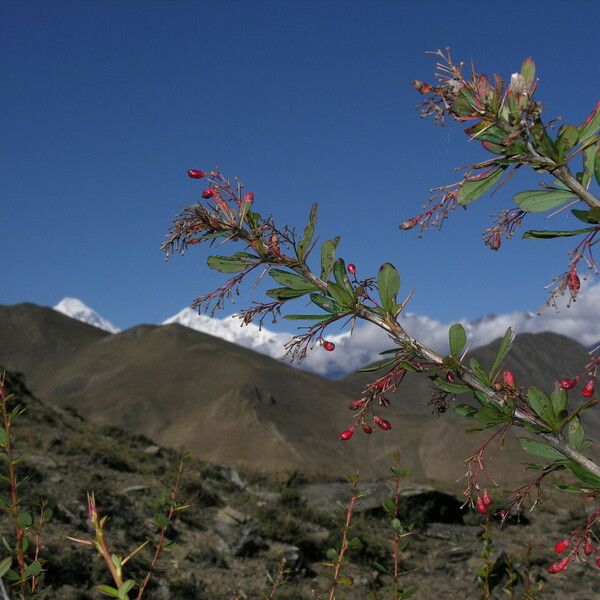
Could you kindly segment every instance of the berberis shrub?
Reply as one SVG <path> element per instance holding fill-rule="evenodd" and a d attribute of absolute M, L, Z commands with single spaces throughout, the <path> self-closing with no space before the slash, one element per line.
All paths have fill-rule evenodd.
<path fill-rule="evenodd" d="M 596 502 L 600 493 L 600 466 L 586 455 L 592 442 L 585 435 L 580 414 L 596 405 L 594 382 L 600 359 L 592 353 L 578 373 L 565 373 L 549 396 L 539 389 L 521 387 L 511 372 L 503 369 L 503 361 L 511 349 L 514 333 L 508 328 L 493 364 L 485 366 L 466 356 L 467 335 L 460 323 L 449 328 L 449 354 L 444 356 L 427 347 L 402 326 L 398 319 L 411 297 L 400 297 L 400 274 L 390 262 L 383 263 L 375 277 L 359 274 L 359 268 L 336 256 L 340 237 L 331 237 L 316 247 L 317 205 L 313 203 L 305 228 L 279 227 L 271 217 L 262 216 L 254 195 L 236 179 L 233 183 L 218 170 L 207 172 L 192 168 L 187 175 L 205 186 L 200 194 L 204 201 L 185 208 L 177 217 L 162 247 L 168 255 L 204 242 L 239 244 L 236 253 L 209 255 L 207 265 L 229 277 L 221 287 L 196 299 L 192 306 L 215 313 L 248 277 L 268 275 L 276 285 L 265 293 L 269 298 L 238 313 L 244 324 L 280 317 L 309 324 L 285 346 L 290 359 L 302 359 L 314 345 L 332 353 L 336 346 L 326 336 L 331 325 L 364 320 L 384 330 L 396 345 L 384 352 L 387 360 L 379 366 L 380 374 L 365 388 L 361 398 L 351 403 L 348 427 L 338 437 L 347 444 L 354 435 L 394 435 L 397 427 L 385 418 L 389 392 L 397 391 L 408 371 L 430 379 L 436 389 L 432 403 L 443 411 L 450 408 L 470 421 L 469 429 L 490 430 L 489 439 L 467 459 L 465 497 L 484 516 L 492 511 L 504 521 L 520 510 L 530 493 L 538 490 L 548 476 L 560 471 L 573 481 L 556 485 L 566 493 L 580 494 Z M 401 222 L 400 230 L 439 228 L 451 212 L 502 188 L 518 169 L 532 169 L 542 180 L 538 189 L 520 191 L 513 197 L 514 205 L 499 212 L 493 224 L 482 233 L 485 244 L 496 251 L 528 220 L 540 214 L 570 210 L 575 225 L 569 230 L 527 229 L 522 236 L 536 244 L 559 237 L 572 237 L 576 241 L 564 271 L 555 277 L 547 303 L 556 305 L 557 297 L 567 294 L 570 304 L 580 293 L 581 279 L 598 272 L 593 253 L 600 233 L 600 197 L 591 190 L 600 180 L 600 101 L 582 123 L 554 126 L 555 121 L 544 122 L 541 103 L 535 98 L 538 85 L 533 59 L 527 58 L 507 84 L 497 75 L 491 78 L 472 69 L 466 76 L 462 63 L 455 63 L 448 51 L 436 51 L 435 82 L 413 81 L 414 89 L 423 96 L 420 113 L 442 125 L 447 119 L 466 124 L 467 139 L 480 143 L 487 157 L 465 169 L 459 181 L 433 189 L 437 192 L 422 212 Z M 534 457 L 534 480 L 515 490 L 503 507 L 495 504 L 486 471 L 486 455 L 493 441 L 500 443 L 512 429 L 524 450 Z M 600 568 L 600 542 L 598 537 L 599 507 L 582 517 L 580 525 L 569 532 L 557 532 L 559 561 L 547 566 L 550 573 L 564 571 L 573 560 L 593 560 Z M 296 300 L 313 305 L 312 314 L 297 314 L 288 308 Z"/>

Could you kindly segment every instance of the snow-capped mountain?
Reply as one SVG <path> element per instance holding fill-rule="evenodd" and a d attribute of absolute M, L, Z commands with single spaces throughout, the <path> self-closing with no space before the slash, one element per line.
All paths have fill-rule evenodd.
<path fill-rule="evenodd" d="M 53 309 L 70 317 L 115 334 L 121 330 L 109 321 L 105 319 L 78 299 L 70 297 L 66 297 L 53 307 Z"/>
<path fill-rule="evenodd" d="M 166 324 L 176 323 L 225 340 L 279 359 L 285 353 L 284 344 L 290 339 L 291 335 L 287 333 L 277 333 L 264 328 L 260 329 L 256 324 L 243 325 L 241 320 L 234 315 L 222 318 L 216 318 L 201 314 L 187 307 L 161 323 Z"/>
<path fill-rule="evenodd" d="M 587 346 L 596 345 L 600 337 L 600 283 L 582 285 L 582 291 L 576 302 L 569 308 L 562 306 L 559 312 L 547 308 L 542 314 L 526 310 L 500 314 L 489 314 L 477 319 L 460 321 L 467 333 L 469 347 L 473 349 L 486 344 L 502 336 L 509 326 L 518 333 L 534 333 L 550 331 L 571 337 Z M 370 324 L 357 325 L 352 336 L 346 331 L 328 334 L 327 339 L 336 345 L 335 353 L 323 351 L 318 342 L 298 367 L 331 377 L 349 373 L 379 358 L 379 351 L 390 347 L 390 341 L 383 331 Z M 290 331 L 272 331 L 253 324 L 243 325 L 240 319 L 234 316 L 217 318 L 201 315 L 190 308 L 185 308 L 161 324 L 178 323 L 278 359 L 285 356 L 285 345 L 296 333 L 290 325 Z M 442 322 L 425 315 L 406 313 L 400 317 L 402 325 L 415 337 L 439 352 L 448 352 L 448 329 L 451 324 Z M 77 299 L 65 298 L 53 308 L 67 315 L 114 333 L 120 330 Z"/>

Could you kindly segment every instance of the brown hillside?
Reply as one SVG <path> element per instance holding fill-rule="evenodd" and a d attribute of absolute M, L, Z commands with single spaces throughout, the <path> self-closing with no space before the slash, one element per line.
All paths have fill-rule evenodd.
<path fill-rule="evenodd" d="M 408 378 L 393 399 L 392 406 L 381 412 L 394 423 L 392 432 L 375 432 L 371 437 L 358 432 L 351 441 L 342 444 L 336 435 L 351 424 L 351 414 L 346 408 L 372 374 L 357 374 L 336 382 L 291 368 L 283 363 L 212 336 L 177 325 L 160 326 L 142 325 L 112 336 L 61 315 L 45 315 L 52 310 L 21 304 L 19 310 L 33 316 L 20 318 L 29 325 L 9 338 L 1 337 L 2 360 L 27 373 L 35 393 L 60 406 L 72 406 L 94 422 L 117 425 L 151 437 L 166 446 L 191 449 L 199 458 L 262 470 L 298 470 L 339 476 L 359 468 L 364 479 L 387 474 L 390 454 L 400 447 L 415 479 L 454 482 L 462 473 L 461 462 L 476 449 L 481 437 L 464 435 L 468 422 L 454 414 L 432 415 L 426 378 Z M 553 377 L 575 372 L 585 358 L 585 350 L 569 339 L 551 334 L 520 336 L 510 362 L 520 383 L 530 382 L 539 384 L 546 369 Z M 503 481 L 515 481 L 515 456 L 526 460 L 512 437 L 506 451 L 492 461 L 494 474 Z M 492 363 L 494 344 L 475 352 L 485 366 Z M 0 333 L 8 329 L 0 314 Z M 42 332 L 33 337 L 31 322 Z M 35 339 L 28 354 L 28 339 Z M 48 334 L 44 329 L 45 322 L 50 323 Z"/>
<path fill-rule="evenodd" d="M 83 346 L 108 336 L 108 332 L 68 317 L 48 307 L 44 307 L 29 303 L 15 305 L 0 305 L 0 363 L 11 369 L 27 373 L 29 385 L 34 389 L 46 379 L 58 365 L 62 364 L 65 358 Z"/>

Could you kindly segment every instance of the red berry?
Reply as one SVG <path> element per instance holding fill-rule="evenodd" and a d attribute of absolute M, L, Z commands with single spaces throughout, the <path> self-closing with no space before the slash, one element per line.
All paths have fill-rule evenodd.
<path fill-rule="evenodd" d="M 351 410 L 356 410 L 364 406 L 365 402 L 364 398 L 359 400 L 356 400 L 349 403 L 348 408 Z"/>
<path fill-rule="evenodd" d="M 413 86 L 419 93 L 423 94 L 427 94 L 431 92 L 432 88 L 432 86 L 422 81 L 418 80 L 414 80 L 413 82 Z"/>
<path fill-rule="evenodd" d="M 564 378 L 559 381 L 559 386 L 564 390 L 569 390 L 573 388 L 577 385 L 578 381 L 578 378 Z"/>
<path fill-rule="evenodd" d="M 246 203 L 253 203 L 254 199 L 254 193 L 252 192 L 247 192 L 243 198 L 243 202 Z"/>
<path fill-rule="evenodd" d="M 556 543 L 554 547 L 554 551 L 559 554 L 564 552 L 569 546 L 570 542 L 567 538 Z"/>
<path fill-rule="evenodd" d="M 482 497 L 482 500 L 485 506 L 488 507 L 493 503 L 493 501 L 490 496 L 487 489 L 484 489 Z"/>
<path fill-rule="evenodd" d="M 490 247 L 491 249 L 496 251 L 500 249 L 502 241 L 500 235 L 496 233 L 492 237 L 490 243 Z M 486 141 L 482 144 L 486 147 Z"/>
<path fill-rule="evenodd" d="M 586 384 L 582 390 L 582 395 L 586 398 L 591 398 L 594 394 L 595 389 L 594 380 L 590 379 Z"/>
<path fill-rule="evenodd" d="M 372 427 L 365 423 L 363 423 L 362 426 L 363 431 L 367 434 L 371 434 L 374 431 Z"/>
<path fill-rule="evenodd" d="M 202 196 L 204 199 L 208 199 L 212 198 L 215 194 L 215 190 L 211 188 L 207 188 L 202 192 Z"/>
<path fill-rule="evenodd" d="M 347 265 L 347 269 L 348 271 L 351 275 L 355 275 L 356 271 L 356 266 L 352 263 L 351 263 Z"/>
<path fill-rule="evenodd" d="M 192 178 L 193 179 L 200 179 L 204 177 L 205 175 L 206 174 L 202 171 L 193 169 L 189 169 L 187 173 L 188 177 Z"/>
<path fill-rule="evenodd" d="M 600 569 L 600 557 L 599 555 L 596 559 L 596 564 Z"/>
<path fill-rule="evenodd" d="M 326 340 L 324 340 L 322 344 L 323 347 L 325 351 L 331 352 L 335 349 L 335 345 L 333 342 Z"/>
<path fill-rule="evenodd" d="M 450 372 L 448 372 L 445 377 L 446 381 L 451 383 L 455 381 L 456 378 L 454 374 Z"/>
<path fill-rule="evenodd" d="M 515 387 L 515 380 L 514 376 L 512 372 L 507 370 L 503 372 L 503 381 L 505 386 L 513 388 Z"/>
<path fill-rule="evenodd" d="M 580 280 L 575 269 L 569 273 L 568 278 L 568 286 L 570 291 L 573 296 L 575 296 L 579 290 L 581 285 Z"/>
<path fill-rule="evenodd" d="M 355 428 L 351 427 L 339 434 L 339 438 L 344 441 L 348 440 L 352 437 L 354 432 L 354 429 Z"/>
<path fill-rule="evenodd" d="M 568 566 L 569 562 L 569 558 L 563 558 L 563 559 L 552 564 L 550 568 L 549 567 L 549 572 L 552 574 L 565 570 Z"/>
<path fill-rule="evenodd" d="M 584 546 L 584 553 L 589 556 L 592 552 L 593 550 L 593 545 L 592 540 L 588 538 L 585 543 Z"/>
<path fill-rule="evenodd" d="M 482 498 L 478 496 L 476 502 L 476 507 L 479 513 L 484 514 L 488 513 L 488 508 Z"/>
<path fill-rule="evenodd" d="M 385 431 L 386 430 L 390 430 L 392 427 L 391 423 L 387 420 L 381 417 L 376 416 L 374 419 L 375 424 L 381 429 Z"/>

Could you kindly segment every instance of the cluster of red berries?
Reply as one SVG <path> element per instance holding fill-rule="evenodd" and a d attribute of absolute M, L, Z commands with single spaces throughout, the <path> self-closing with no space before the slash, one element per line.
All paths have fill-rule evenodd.
<path fill-rule="evenodd" d="M 567 568 L 570 563 L 571 559 L 577 552 L 580 546 L 579 542 L 571 553 L 567 556 L 558 561 L 554 562 L 549 568 L 549 573 L 554 574 L 563 571 Z M 557 542 L 554 547 L 554 551 L 558 554 L 562 554 L 569 548 L 571 541 L 570 539 L 564 539 Z M 583 544 L 583 551 L 586 556 L 592 555 L 594 549 L 592 541 L 588 536 Z M 600 556 L 597 556 L 595 561 L 596 566 L 600 568 Z"/>
<path fill-rule="evenodd" d="M 580 377 L 578 376 L 573 378 L 564 378 L 559 381 L 559 386 L 564 390 L 569 390 L 574 388 L 578 384 Z M 595 384 L 594 379 L 590 379 L 582 389 L 582 396 L 586 398 L 590 398 L 594 395 L 595 391 Z"/>
<path fill-rule="evenodd" d="M 381 430 L 387 431 L 392 428 L 392 424 L 387 420 L 378 416 L 374 416 L 374 422 Z M 347 429 L 340 434 L 339 438 L 343 441 L 349 440 L 353 435 L 356 428 L 354 426 Z M 373 433 L 374 429 L 366 423 L 362 423 L 361 427 L 364 433 L 369 434 Z M 364 405 L 364 401 L 354 401 L 357 402 L 363 402 Z M 357 408 L 361 406 L 363 405 L 357 405 Z"/>
<path fill-rule="evenodd" d="M 476 507 L 478 512 L 482 514 L 486 514 L 489 512 L 489 508 L 493 502 L 492 498 L 491 498 L 487 489 L 484 489 L 481 496 L 477 496 L 476 503 Z"/>
<path fill-rule="evenodd" d="M 188 177 L 195 179 L 201 179 L 205 177 L 206 173 L 200 170 L 190 169 L 187 173 Z M 202 191 L 202 199 L 209 199 L 213 197 L 218 194 L 218 190 L 214 188 L 210 187 Z M 247 203 L 251 204 L 254 200 L 254 196 L 253 192 L 249 192 L 245 194 L 242 200 L 242 203 Z"/>

